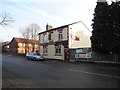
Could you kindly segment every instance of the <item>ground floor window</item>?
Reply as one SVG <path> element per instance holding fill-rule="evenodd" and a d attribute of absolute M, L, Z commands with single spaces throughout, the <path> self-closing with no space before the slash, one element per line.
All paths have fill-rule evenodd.
<path fill-rule="evenodd" d="M 47 54 L 47 46 L 43 46 L 43 54 Z"/>
<path fill-rule="evenodd" d="M 55 48 L 55 54 L 61 54 L 61 45 L 56 45 Z"/>
<path fill-rule="evenodd" d="M 21 53 L 25 53 L 25 50 L 23 49 L 19 49 L 18 52 Z"/>

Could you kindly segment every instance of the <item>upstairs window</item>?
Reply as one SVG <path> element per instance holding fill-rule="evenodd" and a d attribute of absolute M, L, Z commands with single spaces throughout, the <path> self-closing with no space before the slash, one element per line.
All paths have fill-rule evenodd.
<path fill-rule="evenodd" d="M 35 44 L 35 47 L 38 47 L 38 44 Z"/>
<path fill-rule="evenodd" d="M 6 46 L 8 48 L 11 46 L 8 46 L 10 45 Z"/>
<path fill-rule="evenodd" d="M 18 45 L 22 47 L 22 43 L 18 43 L 20 44 Z"/>
<path fill-rule="evenodd" d="M 33 46 L 31 45 L 33 44 L 29 44 L 29 47 Z"/>
<path fill-rule="evenodd" d="M 47 35 L 45 34 L 43 34 L 43 42 L 47 42 Z"/>
<path fill-rule="evenodd" d="M 53 32 L 50 32 L 48 37 L 49 41 L 53 41 Z"/>
<path fill-rule="evenodd" d="M 58 40 L 62 40 L 63 38 L 63 36 L 62 31 L 59 31 Z"/>
<path fill-rule="evenodd" d="M 41 39 L 41 35 L 39 35 L 39 42 Z"/>

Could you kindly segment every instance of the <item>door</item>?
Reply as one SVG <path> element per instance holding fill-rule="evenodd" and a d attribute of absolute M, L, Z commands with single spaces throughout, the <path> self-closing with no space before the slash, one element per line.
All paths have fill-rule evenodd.
<path fill-rule="evenodd" d="M 69 52 L 68 48 L 64 48 L 64 61 L 69 61 Z"/>

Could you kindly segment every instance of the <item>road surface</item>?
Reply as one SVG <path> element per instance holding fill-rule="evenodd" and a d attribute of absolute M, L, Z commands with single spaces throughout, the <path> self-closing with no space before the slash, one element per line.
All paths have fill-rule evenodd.
<path fill-rule="evenodd" d="M 2 58 L 2 63 L 3 81 L 3 88 L 118 88 L 120 83 L 120 81 L 119 70 L 117 66 L 113 65 L 114 66 L 108 65 L 107 67 L 107 64 L 103 65 L 94 63 L 74 62 L 66 62 L 54 60 L 38 61 L 26 60 L 25 57 L 19 56 L 7 55 L 3 55 Z"/>

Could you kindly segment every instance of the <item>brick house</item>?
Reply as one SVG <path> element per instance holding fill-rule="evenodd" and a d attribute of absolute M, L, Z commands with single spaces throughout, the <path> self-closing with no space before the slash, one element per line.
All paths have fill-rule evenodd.
<path fill-rule="evenodd" d="M 44 56 L 45 58 L 52 59 L 57 59 L 67 61 L 71 60 L 70 59 L 70 49 L 83 48 L 91 48 L 90 33 L 91 35 L 91 33 L 82 21 L 78 21 L 80 22 L 77 22 L 70 24 L 62 26 L 56 28 L 52 28 L 52 26 L 48 25 L 46 25 L 46 31 L 39 33 L 39 50 L 40 54 Z"/>
<path fill-rule="evenodd" d="M 17 54 L 15 53 L 21 54 L 25 54 L 27 52 L 31 52 L 39 50 L 38 49 L 38 41 L 33 40 L 29 39 L 19 38 L 14 37 L 9 44 L 9 52 L 12 53 Z"/>
<path fill-rule="evenodd" d="M 7 41 L 6 42 L 2 42 L 1 46 L 2 44 L 2 52 L 8 52 L 9 50 L 9 43 L 11 42 Z"/>

